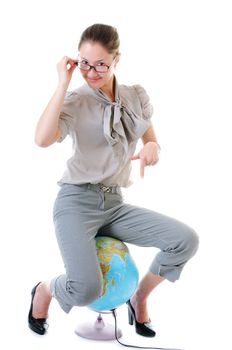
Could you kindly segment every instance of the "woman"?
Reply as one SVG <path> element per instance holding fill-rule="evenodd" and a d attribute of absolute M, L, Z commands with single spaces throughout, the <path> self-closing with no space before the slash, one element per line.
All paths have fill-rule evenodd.
<path fill-rule="evenodd" d="M 30 329 L 40 334 L 45 334 L 48 310 L 52 297 L 56 298 L 62 309 L 68 313 L 73 306 L 82 306 L 90 304 L 102 294 L 102 276 L 96 254 L 95 237 L 105 233 L 122 241 L 145 247 L 158 247 L 160 251 L 152 262 L 148 272 L 141 281 L 136 292 L 128 302 L 129 320 L 130 324 L 134 323 L 136 332 L 144 336 L 156 336 L 151 326 L 147 306 L 147 298 L 154 288 L 166 279 L 172 282 L 178 279 L 185 264 L 196 252 L 198 244 L 198 237 L 191 228 L 176 220 L 152 211 L 123 203 L 120 187 L 130 186 L 130 173 L 132 160 L 139 159 L 141 176 L 144 177 L 144 167 L 158 163 L 159 146 L 151 122 L 152 108 L 145 90 L 139 85 L 130 86 L 118 85 L 114 72 L 120 57 L 118 35 L 116 29 L 107 25 L 95 24 L 84 30 L 79 43 L 79 55 L 77 61 L 65 56 L 57 65 L 59 82 L 55 92 L 39 120 L 35 135 L 35 142 L 42 147 L 47 147 L 55 142 L 62 142 L 68 133 L 73 141 L 73 154 L 67 163 L 67 169 L 58 183 L 61 187 L 54 205 L 54 222 L 57 240 L 66 270 L 64 274 L 51 280 L 38 283 L 32 290 L 32 296 L 28 319 Z M 86 82 L 83 86 L 71 92 L 67 92 L 74 70 L 78 67 Z M 144 146 L 138 154 L 134 155 L 137 142 L 141 138 Z"/>

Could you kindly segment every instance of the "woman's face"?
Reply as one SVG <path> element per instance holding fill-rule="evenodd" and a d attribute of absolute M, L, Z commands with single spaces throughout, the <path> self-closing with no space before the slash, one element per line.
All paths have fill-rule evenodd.
<path fill-rule="evenodd" d="M 94 89 L 98 89 L 111 88 L 114 74 L 114 69 L 118 60 L 118 57 L 114 58 L 114 55 L 109 53 L 102 45 L 96 42 L 84 42 L 81 46 L 79 52 L 78 62 L 85 68 L 87 64 L 96 67 L 97 70 L 99 66 L 106 65 L 111 67 L 104 73 L 95 71 L 95 69 L 86 70 L 80 69 L 81 73 L 83 77 L 86 81 L 89 86 Z"/>

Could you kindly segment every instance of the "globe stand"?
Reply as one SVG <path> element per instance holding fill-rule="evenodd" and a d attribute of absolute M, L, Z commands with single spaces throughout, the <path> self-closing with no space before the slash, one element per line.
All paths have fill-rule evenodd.
<path fill-rule="evenodd" d="M 75 330 L 75 333 L 81 337 L 93 340 L 115 340 L 115 326 L 111 324 L 105 323 L 102 317 L 101 313 L 100 312 L 96 320 L 93 325 L 89 322 L 84 323 L 77 326 Z M 117 329 L 117 338 L 123 337 L 122 336 L 122 331 L 119 329 Z"/>

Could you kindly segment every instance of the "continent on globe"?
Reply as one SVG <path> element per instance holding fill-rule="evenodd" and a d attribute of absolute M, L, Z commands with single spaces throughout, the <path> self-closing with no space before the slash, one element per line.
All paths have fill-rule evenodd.
<path fill-rule="evenodd" d="M 100 236 L 96 238 L 96 244 L 97 254 L 103 278 L 103 287 L 102 296 L 88 306 L 96 311 L 112 310 L 125 303 L 133 295 L 136 288 L 137 288 L 139 275 L 137 268 L 130 254 L 127 246 L 121 241 L 108 236 Z"/>

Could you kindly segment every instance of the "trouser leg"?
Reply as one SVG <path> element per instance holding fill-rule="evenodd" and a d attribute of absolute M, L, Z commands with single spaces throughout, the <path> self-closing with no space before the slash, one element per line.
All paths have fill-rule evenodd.
<path fill-rule="evenodd" d="M 51 285 L 52 294 L 57 300 L 64 311 L 69 312 L 74 305 L 81 306 L 88 305 L 100 296 L 102 291 L 102 275 L 97 258 L 94 234 L 90 237 L 81 226 L 78 215 L 67 214 L 56 220 L 55 224 L 57 239 L 65 267 L 66 273 L 52 280 Z"/>
<path fill-rule="evenodd" d="M 150 271 L 155 274 L 163 277 L 173 282 L 178 279 L 184 266 L 189 259 L 194 255 L 197 250 L 198 244 L 198 238 L 194 230 L 181 222 L 169 217 L 147 209 L 141 208 L 126 204 L 125 204 L 108 219 L 108 223 L 105 227 L 101 229 L 100 234 L 106 232 L 107 234 L 126 242 L 145 247 L 156 247 L 160 249 L 160 251 L 154 259 L 150 267 Z"/>
<path fill-rule="evenodd" d="M 64 264 L 65 268 L 65 274 L 58 276 L 51 281 L 51 290 L 52 294 L 57 300 L 64 311 L 69 312 L 73 306 L 83 306 L 91 303 L 101 295 L 103 283 L 102 274 L 96 253 L 95 236 L 101 223 L 101 219 L 98 214 L 91 206 L 99 203 L 99 199 L 95 193 L 82 193 L 80 188 L 76 186 L 66 186 L 60 192 L 54 208 L 54 221 L 57 240 Z"/>

